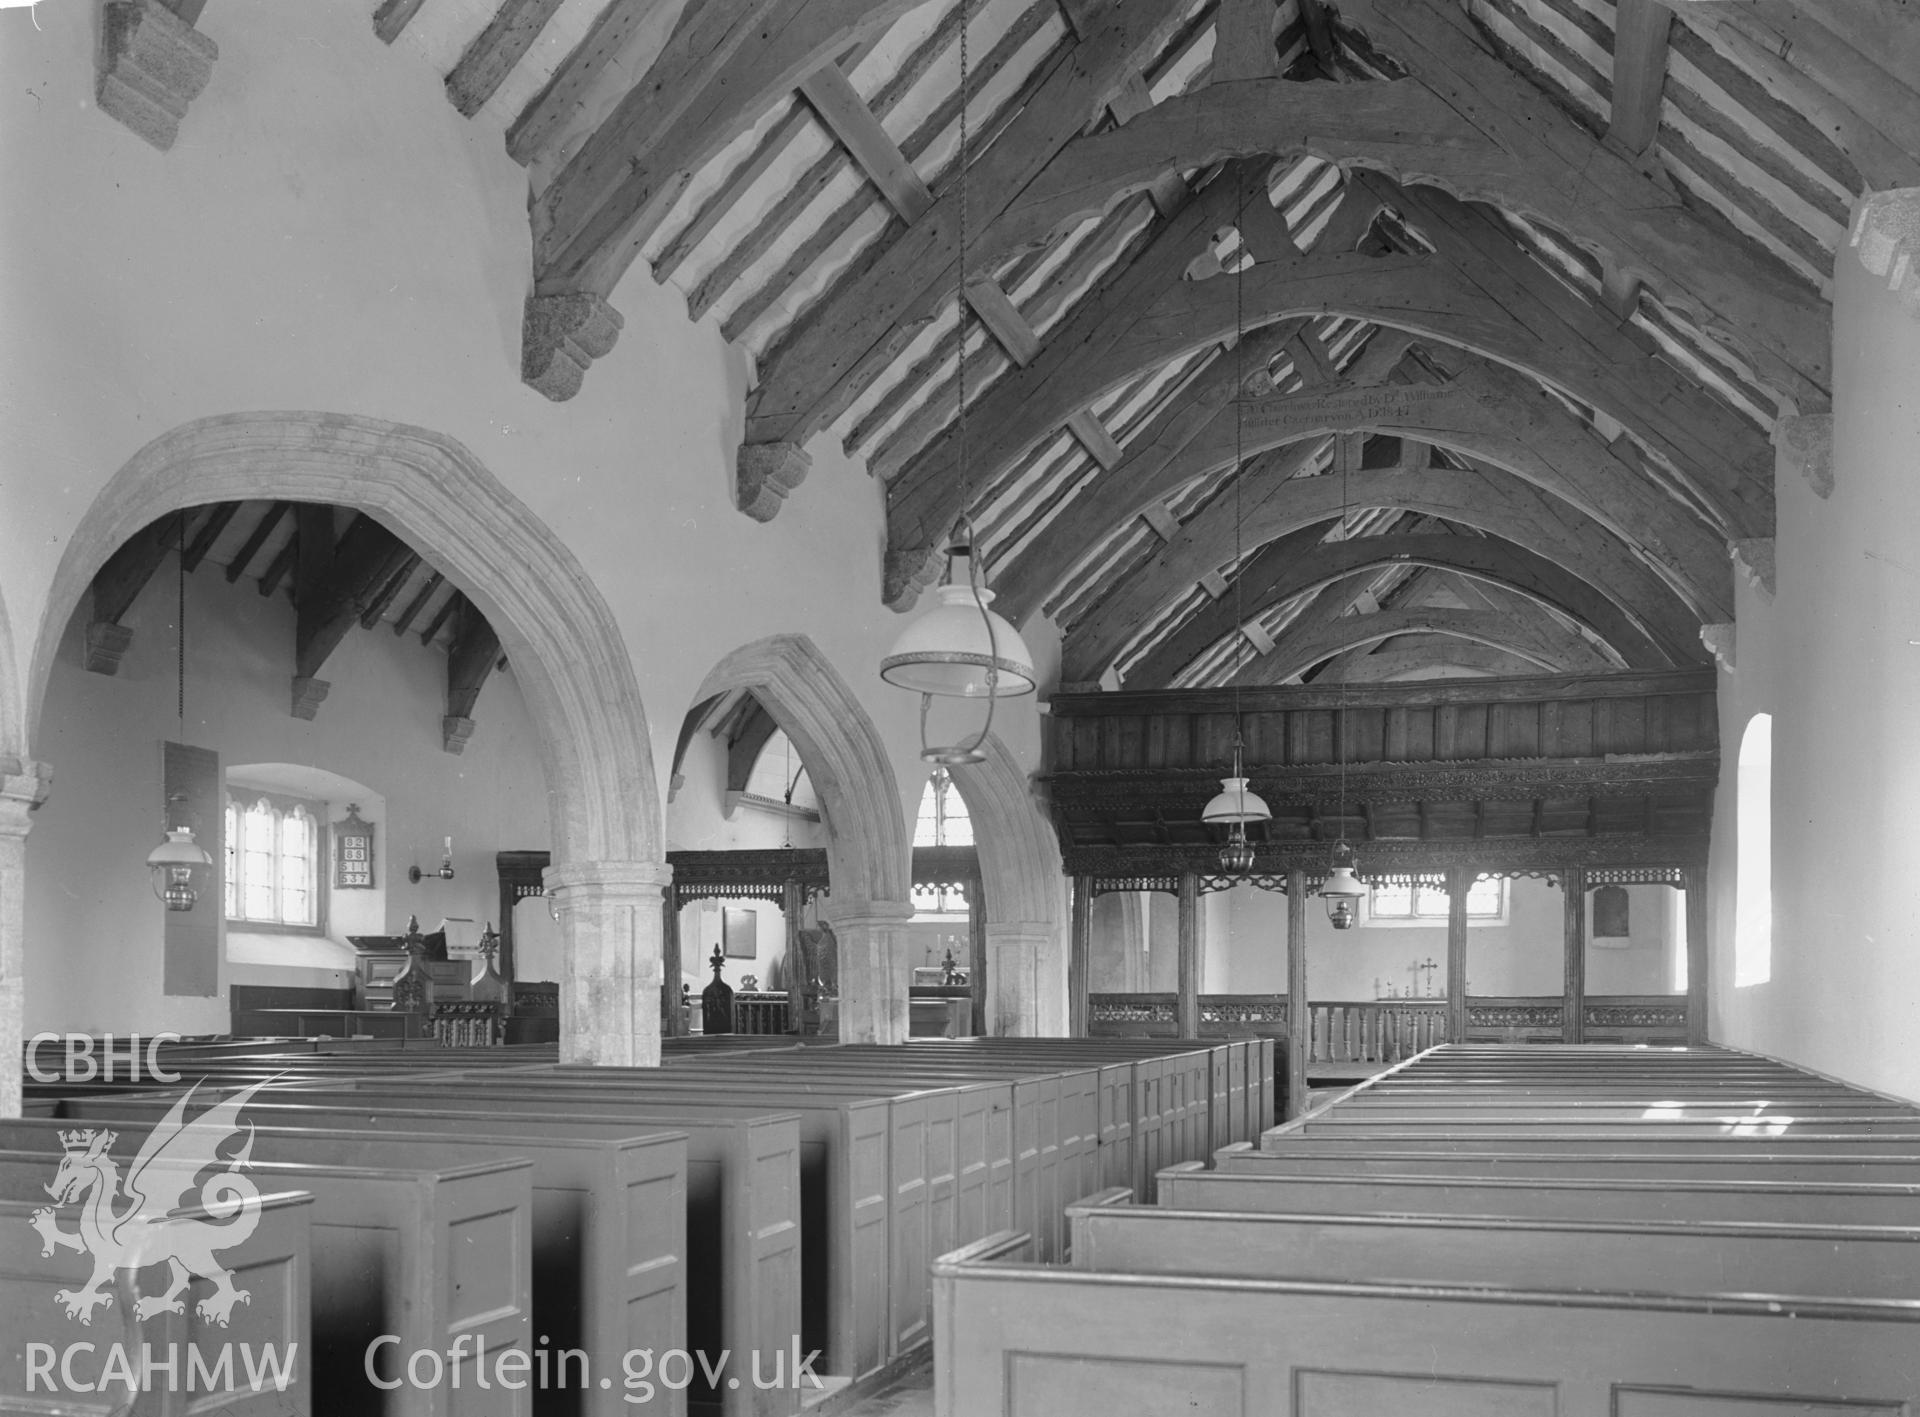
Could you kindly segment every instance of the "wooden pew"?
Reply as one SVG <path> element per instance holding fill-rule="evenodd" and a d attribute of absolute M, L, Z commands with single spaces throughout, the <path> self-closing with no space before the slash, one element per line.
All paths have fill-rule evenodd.
<path fill-rule="evenodd" d="M 792 1118 L 667 1127 L 614 1118 L 602 1124 L 495 1111 L 470 1115 L 443 1109 L 336 1108 L 259 1099 L 245 1113 L 263 1141 L 305 1158 L 394 1162 L 398 1159 L 466 1161 L 520 1154 L 533 1162 L 534 1317 L 547 1349 L 579 1348 L 603 1371 L 631 1348 L 750 1348 L 759 1341 L 753 1315 L 788 1315 L 787 1344 L 798 1304 L 797 1283 L 784 1285 L 781 1241 L 791 1239 L 798 1220 L 779 1211 L 796 1189 L 779 1178 L 781 1154 L 791 1163 L 795 1142 Z M 64 1104 L 68 1116 L 100 1120 L 153 1121 L 161 1101 L 89 1097 Z M 723 1157 L 757 1152 L 774 1175 L 759 1203 L 772 1264 L 756 1269 L 751 1168 L 723 1165 Z M 728 1412 L 792 1411 L 797 1396 L 728 1392 Z M 613 1390 L 592 1388 L 567 1400 L 592 1413 L 628 1412 L 616 1377 Z M 653 1398 L 662 1410 L 681 1410 L 685 1396 L 663 1389 Z M 23 1124 L 0 1122 L 0 1138 Z M 744 1333 L 742 1344 L 720 1337 Z"/>
<path fill-rule="evenodd" d="M 1420 1214 L 1510 1216 L 1518 1218 L 1676 1221 L 1719 1220 L 1831 1225 L 1907 1225 L 1920 1213 L 1920 1184 L 1752 1181 L 1598 1180 L 1587 1178 L 1506 1178 L 1448 1174 L 1437 1165 L 1430 1174 L 1385 1176 L 1358 1172 L 1308 1176 L 1207 1172 L 1190 1163 L 1162 1173 L 1160 1200 L 1168 1209 L 1335 1214 Z"/>
<path fill-rule="evenodd" d="M 774 1109 L 798 1118 L 801 1132 L 800 1280 L 809 1297 L 800 1330 L 802 1342 L 823 1352 L 821 1371 L 859 1379 L 925 1341 L 930 1313 L 927 1267 L 939 1242 L 961 1243 L 1010 1213 L 1016 1201 L 1009 1088 L 989 1084 L 888 1094 L 880 1085 L 840 1087 L 782 1079 L 735 1080 L 731 1090 L 720 1080 L 676 1081 L 645 1070 L 603 1069 L 590 1076 L 524 1078 L 510 1086 L 481 1082 L 451 1085 L 436 1096 L 444 1108 L 487 1110 L 499 1106 L 556 1116 L 622 1117 L 636 1114 L 680 1126 L 719 1116 L 759 1117 Z M 399 1099 L 362 1082 L 353 1093 L 385 1108 Z"/>
<path fill-rule="evenodd" d="M 977 1417 L 1155 1417 L 1168 1412 L 1289 1412 L 1311 1417 L 1404 1411 L 1434 1417 L 1754 1417 L 1759 1413 L 1904 1412 L 1920 1393 L 1912 1356 L 1920 1339 L 1920 1303 L 1636 1294 L 1429 1285 L 1094 1273 L 985 1259 L 1005 1236 L 936 1263 L 936 1401 L 939 1412 Z"/>
<path fill-rule="evenodd" d="M 113 1304 L 84 1325 L 70 1316 L 58 1292 L 83 1290 L 93 1270 L 92 1258 L 61 1247 L 46 1256 L 32 1217 L 48 1205 L 44 1165 L 35 1181 L 0 1193 L 0 1332 L 0 1411 L 44 1417 L 130 1411 L 173 1417 L 215 1412 L 234 1417 L 305 1417 L 313 1411 L 309 1295 L 311 1270 L 310 1193 L 267 1188 L 260 1193 L 257 1224 L 243 1243 L 215 1256 L 249 1298 L 233 1305 L 224 1327 L 200 1315 L 196 1306 L 214 1292 L 211 1283 L 196 1279 L 184 1295 L 184 1313 L 158 1312 L 136 1323 L 125 1307 L 131 1300 L 161 1295 L 169 1284 L 168 1271 L 121 1272 L 112 1280 Z M 183 1221 L 219 1226 L 230 1221 L 194 1205 L 174 1212 Z M 149 1350 L 155 1364 L 173 1363 L 173 1373 L 145 1367 Z"/>
<path fill-rule="evenodd" d="M 1684 1293 L 1794 1293 L 1833 1298 L 1910 1299 L 1920 1294 L 1920 1228 L 1749 1224 L 1715 1221 L 1522 1220 L 1502 1216 L 1352 1215 L 1175 1211 L 1120 1203 L 1071 1207 L 1073 1265 L 1093 1271 L 1333 1280 L 1390 1275 L 1400 1282 Z"/>
<path fill-rule="evenodd" d="M 245 1172 L 262 1190 L 311 1192 L 311 1375 L 315 1403 L 321 1411 L 365 1411 L 428 1417 L 531 1412 L 529 1394 L 487 1393 L 472 1381 L 482 1342 L 489 1357 L 530 1350 L 530 1162 L 513 1157 L 436 1170 L 300 1164 L 254 1157 Z M 17 1149 L 0 1151 L 0 1195 L 28 1198 L 51 1177 L 63 1150 L 57 1127 L 38 1134 L 15 1131 L 6 1139 Z M 386 1334 L 399 1338 L 394 1351 L 381 1351 L 381 1377 L 393 1380 L 406 1356 L 420 1349 L 451 1354 L 465 1381 L 383 1391 L 369 1384 L 366 1365 L 369 1346 Z M 145 1134 L 124 1133 L 113 1148 L 131 1158 Z"/>
<path fill-rule="evenodd" d="M 1215 1153 L 1213 1169 L 1227 1173 L 1316 1175 L 1339 1174 L 1424 1175 L 1440 1170 L 1453 1175 L 1541 1177 L 1584 1175 L 1600 1179 L 1742 1179 L 1855 1181 L 1904 1183 L 1920 1181 L 1920 1155 L 1870 1152 L 1767 1151 L 1759 1144 L 1692 1155 L 1675 1155 L 1656 1150 L 1555 1155 L 1524 1151 L 1449 1151 L 1441 1158 L 1428 1149 L 1370 1150 L 1348 1144 L 1299 1141 L 1281 1150 L 1260 1150 L 1241 1144 Z"/>

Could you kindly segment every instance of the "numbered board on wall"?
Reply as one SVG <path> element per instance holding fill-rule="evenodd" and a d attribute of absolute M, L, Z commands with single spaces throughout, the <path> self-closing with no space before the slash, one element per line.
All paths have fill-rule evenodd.
<path fill-rule="evenodd" d="M 357 804 L 350 804 L 347 817 L 331 826 L 334 869 L 332 886 L 336 889 L 373 889 L 375 885 L 374 872 L 374 826 L 361 820 L 357 813 Z"/>

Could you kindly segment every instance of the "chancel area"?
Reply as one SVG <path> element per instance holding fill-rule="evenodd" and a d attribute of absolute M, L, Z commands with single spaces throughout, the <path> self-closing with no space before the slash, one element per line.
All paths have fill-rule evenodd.
<path fill-rule="evenodd" d="M 1548 1414 L 1659 1417 L 1907 1412 L 1920 1327 L 1920 905 L 1911 804 L 1920 793 L 1920 20 L 1907 0 L 921 0 L 53 0 L 0 13 L 0 1135 L 0 1413 L 777 1414 Z"/>

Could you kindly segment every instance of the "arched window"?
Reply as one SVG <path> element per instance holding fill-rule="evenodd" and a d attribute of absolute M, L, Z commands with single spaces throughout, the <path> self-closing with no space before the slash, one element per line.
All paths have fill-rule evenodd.
<path fill-rule="evenodd" d="M 1736 876 L 1734 985 L 1743 986 L 1768 982 L 1771 972 L 1772 906 L 1771 881 L 1771 715 L 1760 712 L 1750 720 L 1741 740 L 1736 775 Z"/>
<path fill-rule="evenodd" d="M 271 794 L 249 794 L 228 799 L 225 817 L 225 903 L 227 918 L 237 924 L 262 924 L 316 928 L 321 924 L 319 908 L 318 849 L 320 815 L 314 804 Z"/>
<path fill-rule="evenodd" d="M 930 776 L 918 810 L 913 845 L 919 847 L 972 846 L 975 842 L 966 805 L 945 767 L 935 770 Z M 964 889 L 917 885 L 911 893 L 916 913 L 964 913 L 968 908 Z"/>

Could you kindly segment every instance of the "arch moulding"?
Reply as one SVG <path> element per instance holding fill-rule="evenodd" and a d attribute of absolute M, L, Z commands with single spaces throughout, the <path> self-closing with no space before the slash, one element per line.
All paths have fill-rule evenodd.
<path fill-rule="evenodd" d="M 988 965 L 988 1031 L 995 1034 L 1064 1035 L 1067 1031 L 1067 960 L 1064 900 L 1065 878 L 1056 834 L 1036 802 L 1027 777 L 1001 740 L 991 734 L 984 745 L 985 762 L 953 769 L 953 778 L 973 823 L 983 887 Z"/>
<path fill-rule="evenodd" d="M 794 743 L 818 793 L 825 826 L 831 888 L 826 912 L 838 942 L 841 980 L 840 1037 L 847 1042 L 903 1042 L 908 1032 L 906 922 L 911 916 L 911 834 L 902 808 L 897 779 L 876 726 L 847 683 L 807 636 L 783 633 L 744 645 L 727 655 L 709 673 L 693 697 L 696 703 L 732 690 L 749 690 Z"/>
<path fill-rule="evenodd" d="M 628 651 L 610 608 L 570 550 L 462 444 L 428 429 L 352 415 L 305 410 L 226 414 L 184 424 L 147 443 L 103 488 L 74 532 L 55 575 L 33 656 L 27 698 L 29 732 L 36 726 L 57 646 L 69 618 L 110 553 L 146 524 L 173 511 L 214 502 L 265 498 L 345 505 L 375 517 L 440 569 L 486 615 L 511 661 L 538 734 L 548 787 L 554 863 L 548 877 L 562 911 L 567 960 L 562 983 L 562 1052 L 574 1061 L 651 1066 L 659 1057 L 661 817 L 645 715 Z"/>

